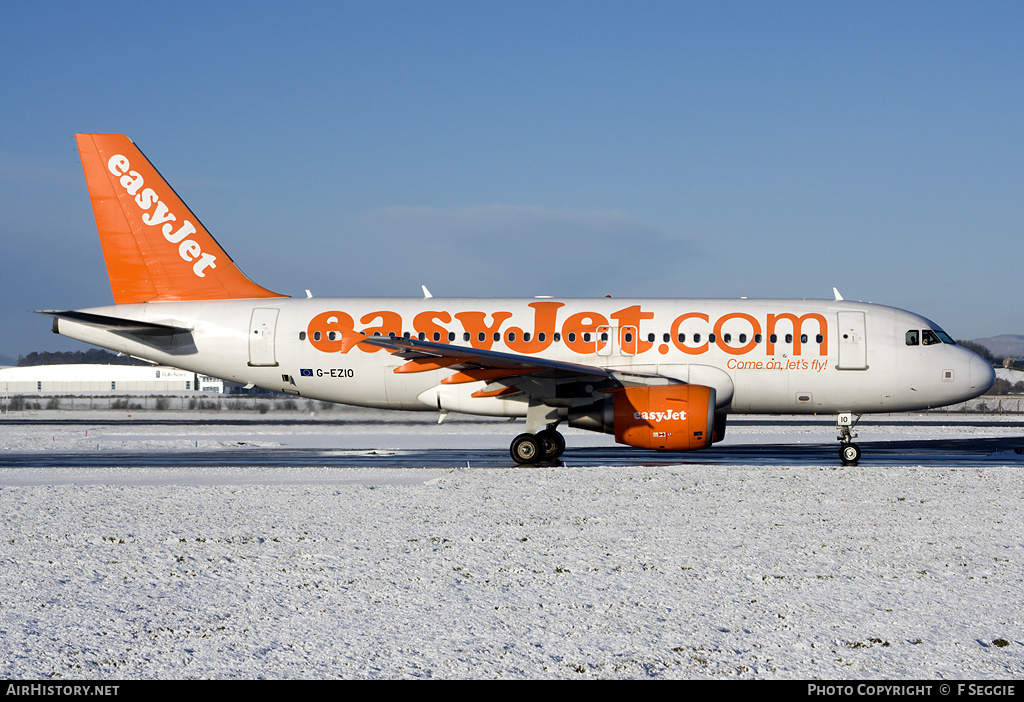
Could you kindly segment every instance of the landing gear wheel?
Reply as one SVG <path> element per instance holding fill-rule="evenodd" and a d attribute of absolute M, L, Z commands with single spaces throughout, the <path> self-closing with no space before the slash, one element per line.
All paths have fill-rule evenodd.
<path fill-rule="evenodd" d="M 547 429 L 537 433 L 535 437 L 541 441 L 543 449 L 543 460 L 548 461 L 553 461 L 560 457 L 564 451 L 566 446 L 564 437 L 557 431 L 553 429 Z"/>
<path fill-rule="evenodd" d="M 840 457 L 843 465 L 856 465 L 861 457 L 861 451 L 857 444 L 853 443 L 842 443 L 840 450 Z"/>
<path fill-rule="evenodd" d="M 853 430 L 862 415 L 855 415 L 851 412 L 843 412 L 838 415 L 836 428 L 838 432 L 837 438 L 841 443 L 839 454 L 843 465 L 856 465 L 861 455 L 861 451 L 859 447 L 851 441 L 858 435 Z"/>
<path fill-rule="evenodd" d="M 536 435 L 528 433 L 518 435 L 512 442 L 510 449 L 510 454 L 515 462 L 522 465 L 527 464 L 536 464 L 544 457 L 544 444 L 540 438 Z"/>

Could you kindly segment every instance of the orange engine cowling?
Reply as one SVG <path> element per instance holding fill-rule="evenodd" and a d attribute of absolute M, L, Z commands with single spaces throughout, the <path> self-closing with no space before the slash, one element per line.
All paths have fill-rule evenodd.
<path fill-rule="evenodd" d="M 714 388 L 697 385 L 666 385 L 656 386 L 627 387 L 615 393 L 613 400 L 615 441 L 635 447 L 672 451 L 684 451 L 702 449 L 711 445 L 714 433 L 716 392 Z"/>

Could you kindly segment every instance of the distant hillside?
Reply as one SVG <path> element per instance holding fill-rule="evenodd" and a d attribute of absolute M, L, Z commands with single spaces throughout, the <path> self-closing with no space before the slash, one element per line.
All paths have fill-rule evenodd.
<path fill-rule="evenodd" d="M 987 338 L 973 340 L 974 343 L 984 346 L 996 357 L 1001 359 L 1008 356 L 1019 357 L 1024 357 L 1024 335 L 1010 335 L 1006 334 Z"/>
<path fill-rule="evenodd" d="M 64 352 L 32 352 L 25 356 L 19 357 L 17 365 L 21 367 L 44 365 L 82 364 L 129 365 L 150 365 L 149 363 L 127 356 L 119 356 L 108 351 L 97 349 L 91 349 L 86 351 Z"/>

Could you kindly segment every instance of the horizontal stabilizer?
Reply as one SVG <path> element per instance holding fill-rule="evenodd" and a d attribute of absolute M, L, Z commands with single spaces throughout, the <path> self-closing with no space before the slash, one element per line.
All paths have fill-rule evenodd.
<path fill-rule="evenodd" d="M 190 328 L 172 325 L 140 321 L 77 311 L 49 310 L 42 310 L 37 313 L 53 317 L 57 320 L 62 319 L 103 329 L 139 337 L 168 336 L 176 334 L 186 334 L 192 332 Z"/>

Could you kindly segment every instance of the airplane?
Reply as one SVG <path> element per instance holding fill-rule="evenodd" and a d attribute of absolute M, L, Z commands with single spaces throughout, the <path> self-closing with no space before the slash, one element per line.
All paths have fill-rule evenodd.
<path fill-rule="evenodd" d="M 862 455 L 853 430 L 862 414 L 920 410 L 962 402 L 984 393 L 994 384 L 995 371 L 982 357 L 965 348 L 925 317 L 893 307 L 844 300 L 835 288 L 833 300 L 709 299 L 433 298 L 424 285 L 422 298 L 294 298 L 270 291 L 249 280 L 133 142 L 119 134 L 76 134 L 76 138 L 115 304 L 78 310 L 47 310 L 55 333 L 141 359 L 295 396 L 367 407 L 459 413 L 525 419 L 525 430 L 511 441 L 510 456 L 518 464 L 556 464 L 567 446 L 559 425 L 612 434 L 619 444 L 661 451 L 704 450 L 723 438 L 728 414 L 835 414 L 842 464 L 855 465 Z"/>

